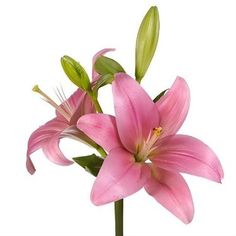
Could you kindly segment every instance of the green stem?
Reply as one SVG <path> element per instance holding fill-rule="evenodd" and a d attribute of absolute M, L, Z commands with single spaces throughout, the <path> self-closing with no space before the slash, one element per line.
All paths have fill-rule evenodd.
<path fill-rule="evenodd" d="M 115 230 L 116 236 L 123 236 L 123 199 L 122 199 L 118 201 L 117 200 L 114 204 L 115 210 Z"/>
<path fill-rule="evenodd" d="M 91 98 L 95 107 L 97 112 L 102 113 L 103 113 L 102 109 L 98 101 L 96 94 L 95 95 L 93 91 L 89 91 L 87 92 L 88 94 Z"/>
<path fill-rule="evenodd" d="M 98 145 L 99 146 L 95 149 L 100 153 L 101 156 L 105 158 L 107 155 L 107 154 L 104 149 L 100 146 Z"/>

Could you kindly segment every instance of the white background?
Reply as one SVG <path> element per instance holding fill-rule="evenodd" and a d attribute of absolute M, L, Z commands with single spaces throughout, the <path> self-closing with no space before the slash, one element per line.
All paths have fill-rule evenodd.
<path fill-rule="evenodd" d="M 134 45 L 138 26 L 145 13 L 151 5 L 158 5 L 161 22 L 161 30 L 157 53 L 142 84 L 152 97 L 171 85 L 177 74 L 187 79 L 191 90 L 192 100 L 189 115 L 180 132 L 200 138 L 213 148 L 221 160 L 225 173 L 225 178 L 222 185 L 199 178 L 185 175 L 193 195 L 195 206 L 195 217 L 191 224 L 185 225 L 158 204 L 142 190 L 125 200 L 125 236 L 236 236 L 236 144 L 235 140 L 236 122 L 236 1 L 221 0 L 161 0 L 157 1 L 105 0 L 67 1 L 0 0 L 0 99 L 1 103 L 0 170 L 0 236 L 107 236 L 114 235 L 113 204 L 97 207 L 93 206 L 89 198 L 90 191 L 94 178 L 75 165 L 68 167 L 57 166 L 47 160 L 40 151 L 34 154 L 33 158 L 37 171 L 34 176 L 30 176 L 25 169 L 25 156 L 28 138 L 32 131 L 54 116 L 54 110 L 31 91 L 33 85 L 38 84 L 51 96 L 56 98 L 53 89 L 61 84 L 68 96 L 75 88 L 66 78 L 60 66 L 60 57 L 66 54 L 78 59 L 87 70 L 91 72 L 91 57 L 97 51 L 106 47 L 115 47 L 117 51 L 108 55 L 117 59 L 126 69 L 129 74 L 134 75 Z M 69 157 L 88 154 L 93 151 L 74 141 L 62 140 L 61 147 Z M 113 113 L 110 89 L 108 86 L 99 99 L 107 112 Z"/>

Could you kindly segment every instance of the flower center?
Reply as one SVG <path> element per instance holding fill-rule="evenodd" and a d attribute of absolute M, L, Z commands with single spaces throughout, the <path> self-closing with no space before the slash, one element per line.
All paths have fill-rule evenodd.
<path fill-rule="evenodd" d="M 55 108 L 67 121 L 70 121 L 70 119 L 72 115 L 72 108 L 71 110 L 70 106 L 66 100 L 65 95 L 64 96 L 64 98 L 59 90 L 57 90 L 58 94 L 57 95 L 59 99 L 64 105 L 63 107 L 58 105 L 55 101 L 54 101 L 45 93 L 40 89 L 38 85 L 35 85 L 32 90 L 35 92 L 39 93 L 44 99 L 47 102 Z M 61 92 L 64 94 L 63 91 Z"/>
<path fill-rule="evenodd" d="M 136 161 L 139 162 L 145 162 L 148 158 L 151 153 L 156 149 L 156 145 L 155 144 L 158 139 L 162 133 L 162 127 L 157 127 L 150 131 L 148 138 L 145 140 L 143 142 L 137 149 L 137 154 L 135 156 Z"/>

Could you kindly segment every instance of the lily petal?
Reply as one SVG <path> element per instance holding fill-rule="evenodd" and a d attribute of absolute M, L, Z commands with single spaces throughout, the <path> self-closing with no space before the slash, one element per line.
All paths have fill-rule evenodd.
<path fill-rule="evenodd" d="M 135 152 L 138 144 L 148 137 L 149 134 L 152 129 L 159 126 L 159 113 L 157 108 L 150 97 L 140 85 L 133 79 L 125 73 L 119 73 L 115 75 L 115 79 L 112 85 L 117 125 L 118 132 L 122 143 L 130 152 Z"/>
<path fill-rule="evenodd" d="M 116 50 L 113 48 L 106 48 L 104 49 L 103 49 L 98 52 L 93 56 L 92 63 L 93 64 L 92 71 L 92 80 L 93 82 L 97 80 L 98 78 L 99 80 L 99 74 L 95 71 L 94 67 L 95 61 L 96 63 L 97 58 L 107 53 L 108 52 Z"/>
<path fill-rule="evenodd" d="M 93 103 L 91 99 L 87 93 L 84 93 L 80 101 L 78 98 L 77 103 L 75 107 L 76 107 L 72 116 L 70 120 L 70 125 L 76 125 L 77 122 L 80 117 L 86 114 L 93 113 L 97 112 L 96 111 L 96 110 Z"/>
<path fill-rule="evenodd" d="M 33 164 L 30 158 L 30 155 L 37 150 L 44 147 L 46 144 L 51 138 L 53 136 L 56 134 L 61 132 L 68 127 L 68 124 L 65 123 L 56 119 L 53 119 L 37 129 L 31 135 L 28 142 L 27 156 L 27 160 L 26 165 L 28 171 L 32 174 L 35 172 L 35 169 Z"/>
<path fill-rule="evenodd" d="M 69 98 L 60 105 L 61 108 L 69 114 L 71 118 L 70 120 L 70 124 L 76 124 L 77 121 L 79 117 L 85 114 L 95 112 L 95 109 L 92 102 L 90 97 L 85 92 L 80 89 L 77 89 Z M 57 118 L 65 122 L 69 122 L 59 113 L 56 109 L 56 114 Z"/>
<path fill-rule="evenodd" d="M 68 165 L 73 164 L 73 162 L 67 159 L 61 151 L 59 147 L 59 142 L 62 137 L 64 137 L 63 134 L 64 133 L 59 132 L 55 134 L 45 143 L 46 144 L 42 147 L 44 153 L 48 159 L 56 164 L 61 165 Z"/>
<path fill-rule="evenodd" d="M 184 179 L 179 173 L 175 173 L 159 169 L 155 169 L 156 173 L 147 182 L 145 186 L 145 190 L 157 201 L 167 209 L 173 214 L 186 224 L 190 223 L 192 221 L 194 213 L 194 208 L 191 193 L 189 189 L 187 184 Z"/>
<path fill-rule="evenodd" d="M 136 163 L 134 158 L 132 154 L 121 148 L 113 149 L 105 159 L 103 164 L 93 186 L 91 194 L 91 201 L 96 205 L 100 205 L 119 200 L 128 196 L 136 192 L 143 187 L 147 180 L 150 176 L 150 168 L 146 164 Z"/>
<path fill-rule="evenodd" d="M 108 151 L 112 149 L 117 147 L 121 147 L 122 145 L 119 138 L 116 125 L 115 117 L 111 116 L 112 115 L 98 114 L 89 114 L 83 116 L 78 120 L 77 127 L 98 144 Z"/>
<path fill-rule="evenodd" d="M 157 148 L 158 152 L 156 156 L 151 159 L 154 164 L 159 167 L 170 171 L 187 173 L 193 175 L 203 177 L 220 183 L 223 176 L 223 170 L 219 160 L 214 152 L 205 144 L 201 141 L 193 137 L 185 135 L 173 135 L 160 140 L 159 146 Z"/>
<path fill-rule="evenodd" d="M 161 118 L 161 122 L 160 126 L 163 128 L 163 132 L 162 137 L 174 134 L 177 132 L 182 125 L 187 115 L 189 109 L 190 101 L 190 93 L 189 88 L 185 80 L 180 77 L 177 77 L 174 83 L 167 93 L 163 96 L 156 102 L 156 106 L 158 107 L 160 114 Z"/>

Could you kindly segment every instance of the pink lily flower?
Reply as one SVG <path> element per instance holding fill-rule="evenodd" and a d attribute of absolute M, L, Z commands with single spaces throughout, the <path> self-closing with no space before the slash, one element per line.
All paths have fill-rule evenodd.
<path fill-rule="evenodd" d="M 60 139 L 66 137 L 82 141 L 84 141 L 92 146 L 96 146 L 96 144 L 90 139 L 81 131 L 76 127 L 77 120 L 83 115 L 89 113 L 95 113 L 96 111 L 89 96 L 83 91 L 79 89 L 67 99 L 65 98 L 64 94 L 59 92 L 60 99 L 63 103 L 61 105 L 57 105 L 54 101 L 36 86 L 35 86 L 33 90 L 41 94 L 49 104 L 51 104 L 56 110 L 56 117 L 40 127 L 32 133 L 30 137 L 28 142 L 27 157 L 26 166 L 29 173 L 32 174 L 35 172 L 35 168 L 31 159 L 30 156 L 32 153 L 41 148 L 48 159 L 57 164 L 62 165 L 70 165 L 74 163 L 74 162 L 66 158 L 59 148 L 59 143 Z M 93 65 L 99 56 L 103 55 L 108 52 L 115 49 L 103 49 L 96 54 L 93 58 Z M 94 82 L 99 79 L 99 76 L 92 67 L 92 81 Z"/>
<path fill-rule="evenodd" d="M 214 152 L 205 144 L 201 141 L 191 136 L 176 134 L 186 117 L 189 108 L 190 98 L 190 94 L 189 89 L 184 79 L 178 77 L 167 93 L 155 104 L 150 97 L 136 81 L 124 73 L 118 73 L 112 85 L 116 118 L 110 115 L 100 114 L 89 114 L 82 117 L 78 120 L 77 127 L 105 149 L 109 152 L 96 179 L 91 192 L 91 199 L 94 204 L 99 205 L 119 200 L 132 194 L 144 187 L 146 191 L 168 210 L 185 223 L 191 222 L 194 212 L 192 197 L 189 188 L 180 172 L 203 177 L 218 182 L 223 178 L 223 171 L 220 163 Z"/>

